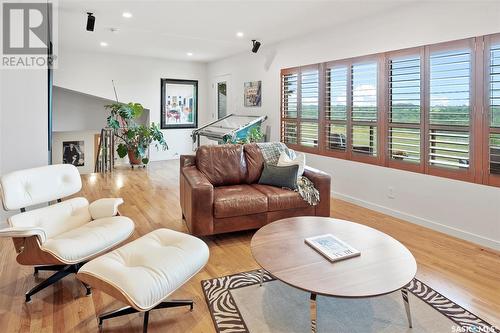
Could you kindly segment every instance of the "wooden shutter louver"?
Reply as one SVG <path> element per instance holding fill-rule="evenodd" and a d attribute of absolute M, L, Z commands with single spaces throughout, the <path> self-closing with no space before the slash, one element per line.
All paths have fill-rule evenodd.
<path fill-rule="evenodd" d="M 490 174 L 499 175 L 500 175 L 500 134 L 491 133 L 489 137 L 489 170 Z"/>

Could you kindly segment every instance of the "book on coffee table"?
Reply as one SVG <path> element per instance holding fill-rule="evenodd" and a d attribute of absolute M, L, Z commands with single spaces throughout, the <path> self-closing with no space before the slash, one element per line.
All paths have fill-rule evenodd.
<path fill-rule="evenodd" d="M 322 235 L 311 237 L 305 239 L 305 243 L 310 246 L 325 257 L 332 262 L 334 262 L 358 256 L 362 253 L 341 240 L 331 234 Z"/>

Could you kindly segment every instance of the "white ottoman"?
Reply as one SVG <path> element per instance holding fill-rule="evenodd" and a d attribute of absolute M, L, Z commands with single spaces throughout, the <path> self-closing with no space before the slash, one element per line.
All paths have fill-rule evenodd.
<path fill-rule="evenodd" d="M 193 304 L 192 300 L 166 301 L 166 298 L 202 269 L 208 261 L 209 253 L 208 247 L 202 240 L 187 234 L 167 229 L 157 229 L 109 253 L 90 261 L 79 269 L 77 276 L 81 281 L 112 296 L 128 305 L 124 308 L 106 313 L 99 316 L 99 326 L 101 330 L 103 320 L 137 312 L 145 312 L 143 331 L 147 333 L 149 311 L 155 309 L 189 305 L 192 311 Z"/>

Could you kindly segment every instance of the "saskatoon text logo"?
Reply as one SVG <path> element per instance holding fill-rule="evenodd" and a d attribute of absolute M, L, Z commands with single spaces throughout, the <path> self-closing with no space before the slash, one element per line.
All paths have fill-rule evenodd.
<path fill-rule="evenodd" d="M 55 56 L 49 53 L 50 49 L 52 52 L 51 38 L 53 27 L 53 4 L 45 2 L 2 2 L 2 68 L 47 68 L 47 64 L 54 65 Z"/>

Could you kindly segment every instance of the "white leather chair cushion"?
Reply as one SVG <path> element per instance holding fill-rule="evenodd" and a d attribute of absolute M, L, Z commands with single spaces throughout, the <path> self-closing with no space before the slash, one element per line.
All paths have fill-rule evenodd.
<path fill-rule="evenodd" d="M 23 238 L 27 237 L 36 236 L 40 243 L 44 243 L 47 238 L 45 231 L 43 229 L 31 227 L 25 228 L 27 227 L 5 227 L 0 230 L 0 237 L 5 237 L 16 238 L 18 237 Z"/>
<path fill-rule="evenodd" d="M 7 220 L 12 227 L 34 227 L 43 229 L 45 231 L 47 238 L 50 238 L 70 230 L 81 226 L 92 220 L 88 208 L 89 204 L 86 198 L 81 197 L 79 198 L 74 198 L 52 205 L 12 216 Z"/>
<path fill-rule="evenodd" d="M 69 264 L 76 263 L 87 260 L 112 248 L 126 239 L 133 233 L 134 228 L 134 224 L 131 219 L 121 216 L 116 216 L 95 220 L 73 229 L 50 238 L 41 246 L 42 249 L 51 253 L 62 261 Z"/>
<path fill-rule="evenodd" d="M 186 282 L 200 270 L 204 267 L 208 260 L 209 252 L 207 245 L 201 240 L 190 235 L 167 229 L 158 229 L 111 252 L 95 259 L 86 264 L 80 269 L 79 273 L 89 274 L 112 285 L 130 301 L 130 305 L 141 311 L 145 311 L 157 305 Z"/>
<path fill-rule="evenodd" d="M 124 202 L 122 198 L 104 198 L 96 200 L 89 205 L 89 210 L 93 220 L 97 219 L 107 217 L 115 216 L 118 212 L 118 206 Z"/>
<path fill-rule="evenodd" d="M 2 199 L 3 205 L 6 210 L 14 210 L 38 204 L 45 203 L 74 194 L 80 190 L 82 186 L 80 175 L 76 167 L 70 164 L 60 164 L 58 165 L 52 165 L 16 171 L 12 172 L 1 177 L 0 181 L 2 189 Z"/>

